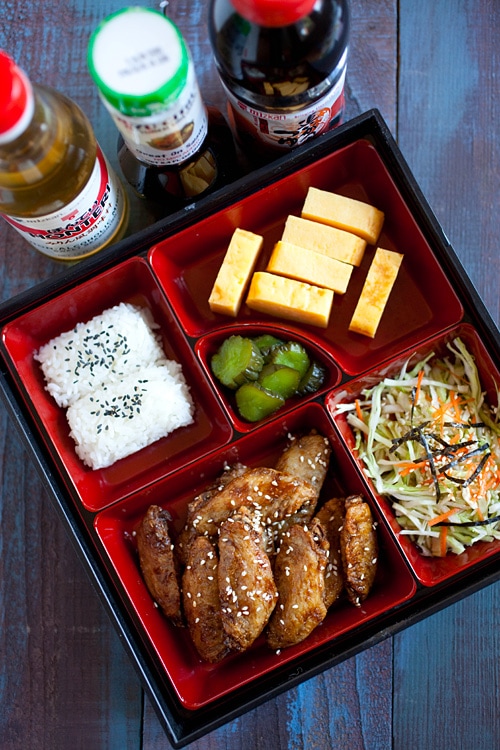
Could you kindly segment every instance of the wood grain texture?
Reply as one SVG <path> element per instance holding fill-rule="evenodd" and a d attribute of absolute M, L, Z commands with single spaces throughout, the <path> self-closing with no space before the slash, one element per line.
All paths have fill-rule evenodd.
<path fill-rule="evenodd" d="M 59 520 L 3 408 L 0 412 L 0 654 L 0 747 L 4 750 L 77 750 L 162 750 L 171 747 Z M 500 198 L 498 127 L 500 103 L 498 69 L 499 6 L 496 0 L 474 3 L 470 0 L 421 0 L 351 0 L 353 25 L 346 92 L 348 118 L 375 106 L 385 118 L 432 207 L 497 323 L 499 319 L 498 205 Z M 441 747 L 484 750 L 500 746 L 499 663 L 500 584 L 495 584 L 267 703 L 191 744 L 192 750 L 374 750 Z M 76 100 L 91 119 L 99 142 L 116 168 L 116 131 L 91 82 L 85 59 L 88 36 L 105 15 L 124 6 L 120 0 L 51 0 L 36 5 L 25 0 L 3 0 L 0 45 L 15 57 L 34 80 L 56 87 Z M 0 301 L 63 271 L 59 265 L 30 250 L 12 229 L 0 222 Z M 181 27 L 192 50 L 205 99 L 224 107 L 222 91 L 214 68 L 206 30 L 207 0 L 170 0 L 169 13 Z M 135 231 L 151 221 L 146 209 L 134 200 L 130 231 Z"/>
<path fill-rule="evenodd" d="M 397 134 L 400 147 L 454 248 L 497 324 L 500 320 L 500 255 L 498 242 L 499 218 L 498 214 L 500 153 L 498 122 L 500 117 L 500 82 L 498 78 L 498 36 L 500 32 L 500 8 L 494 0 L 479 4 L 467 1 L 442 0 L 438 3 L 419 3 L 403 0 L 399 3 L 400 55 Z M 485 750 L 500 746 L 499 652 L 500 584 L 495 584 L 398 635 L 394 640 L 394 750 L 404 750 L 411 736 L 412 746 L 421 748 L 442 744 L 444 737 L 446 747 Z"/>
<path fill-rule="evenodd" d="M 500 150 L 499 133 L 500 93 L 498 39 L 500 28 L 500 8 L 496 0 L 487 0 L 480 4 L 469 1 L 442 0 L 436 3 L 418 4 L 404 0 L 400 4 L 400 58 L 398 100 L 398 142 L 415 176 L 442 226 L 497 323 L 500 319 L 500 294 L 497 287 L 500 274 L 500 255 L 498 247 L 498 202 Z"/>

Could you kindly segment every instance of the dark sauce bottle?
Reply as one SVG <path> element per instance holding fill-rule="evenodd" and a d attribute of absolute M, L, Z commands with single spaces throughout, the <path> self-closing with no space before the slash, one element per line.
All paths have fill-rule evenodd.
<path fill-rule="evenodd" d="M 137 194 L 157 206 L 159 214 L 178 210 L 198 197 L 221 187 L 235 179 L 236 175 L 235 152 L 232 142 L 232 135 L 224 117 L 215 107 L 207 106 L 208 124 L 208 132 L 200 151 L 193 158 L 178 164 L 156 167 L 139 160 L 131 152 L 120 134 L 118 141 L 118 158 L 122 173 Z"/>
<path fill-rule="evenodd" d="M 105 19 L 90 38 L 88 57 L 90 70 L 101 96 L 119 131 L 118 158 L 123 174 L 138 195 L 148 200 L 157 216 L 166 215 L 231 182 L 237 175 L 237 160 L 232 134 L 222 114 L 213 107 L 206 107 L 202 99 L 192 60 L 185 41 L 176 26 L 160 12 L 147 8 L 135 7 L 118 11 Z"/>
<path fill-rule="evenodd" d="M 342 120 L 344 108 L 344 91 L 349 33 L 349 8 L 346 0 L 210 0 L 209 31 L 217 68 L 228 98 L 230 119 L 237 139 L 244 152 L 265 161 L 276 157 L 339 124 Z"/>

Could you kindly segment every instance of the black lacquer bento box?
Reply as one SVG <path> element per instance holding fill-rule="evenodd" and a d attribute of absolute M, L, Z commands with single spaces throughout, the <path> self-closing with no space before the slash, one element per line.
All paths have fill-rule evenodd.
<path fill-rule="evenodd" d="M 361 470 L 345 420 L 335 416 L 335 404 L 359 394 L 364 385 L 413 355 L 424 356 L 459 334 L 475 357 L 486 392 L 493 397 L 500 381 L 500 336 L 419 189 L 382 118 L 375 109 L 351 121 L 330 134 L 113 247 L 103 253 L 1 305 L 1 392 L 62 518 L 155 707 L 172 744 L 179 748 L 210 730 L 500 577 L 500 542 L 479 543 L 462 554 L 436 558 L 423 557 L 411 543 L 401 538 L 389 505 L 376 492 Z M 201 662 L 185 629 L 174 628 L 155 606 L 140 575 L 133 532 L 148 506 L 155 503 L 167 508 L 175 525 L 182 526 L 188 502 L 218 476 L 225 465 L 237 460 L 252 466 L 273 465 L 289 436 L 316 429 L 328 438 L 333 455 L 325 493 L 364 494 L 378 523 L 379 561 L 373 591 L 360 608 L 341 601 L 305 641 L 276 653 L 258 639 L 250 649 L 213 665 Z M 243 307 L 235 320 L 212 313 L 207 299 L 234 229 L 240 227 L 265 236 L 264 257 L 280 235 L 286 215 L 299 212 L 309 185 L 344 194 L 377 205 L 386 215 L 379 245 L 404 253 L 404 263 L 374 339 L 349 332 L 349 324 L 374 248 L 369 248 L 345 295 L 335 297 L 329 326 L 323 329 L 274 318 Z M 194 422 L 106 469 L 90 470 L 76 456 L 62 409 L 52 401 L 33 353 L 56 335 L 122 301 L 148 307 L 159 325 L 166 355 L 181 363 L 196 406 Z M 233 333 L 251 335 L 264 332 L 303 342 L 327 372 L 321 390 L 302 399 L 290 399 L 276 413 L 256 424 L 240 419 L 232 398 L 212 376 L 209 359 L 224 338 Z"/>

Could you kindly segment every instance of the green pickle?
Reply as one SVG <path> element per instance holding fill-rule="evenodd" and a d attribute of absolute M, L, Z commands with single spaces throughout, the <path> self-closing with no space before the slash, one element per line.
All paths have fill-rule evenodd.
<path fill-rule="evenodd" d="M 284 344 L 284 342 L 271 334 L 263 334 L 255 338 L 254 341 L 257 345 L 265 358 L 267 358 L 274 347 Z"/>
<path fill-rule="evenodd" d="M 211 367 L 215 376 L 221 383 L 235 392 L 236 407 L 241 417 L 250 422 L 256 422 L 269 416 L 279 409 L 292 396 L 305 396 L 315 393 L 323 384 L 325 377 L 325 367 L 310 358 L 304 346 L 295 341 L 284 341 L 268 333 L 252 338 L 236 335 L 226 338 L 211 359 Z"/>
<path fill-rule="evenodd" d="M 220 348 L 213 356 L 211 362 L 212 371 L 222 384 L 234 390 L 247 381 L 256 380 L 264 364 L 264 358 L 258 346 L 250 339 L 237 335 L 233 335 L 226 339 Z"/>
<path fill-rule="evenodd" d="M 269 361 L 274 364 L 279 365 L 283 365 L 298 370 L 302 378 L 305 375 L 310 365 L 310 359 L 305 349 L 300 343 L 293 341 L 289 341 L 272 349 L 269 356 Z"/>
<path fill-rule="evenodd" d="M 256 382 L 243 384 L 236 392 L 236 402 L 240 416 L 250 422 L 256 422 L 270 415 L 282 406 L 285 402 L 284 398 L 263 388 Z"/>
<path fill-rule="evenodd" d="M 287 399 L 294 395 L 297 391 L 301 378 L 299 371 L 293 368 L 282 365 L 276 365 L 270 363 L 264 366 L 258 378 L 258 383 L 267 390 L 282 397 L 282 398 Z"/>
<path fill-rule="evenodd" d="M 308 369 L 300 381 L 297 390 L 302 395 L 314 393 L 322 386 L 325 378 L 325 369 L 318 362 L 313 361 Z"/>

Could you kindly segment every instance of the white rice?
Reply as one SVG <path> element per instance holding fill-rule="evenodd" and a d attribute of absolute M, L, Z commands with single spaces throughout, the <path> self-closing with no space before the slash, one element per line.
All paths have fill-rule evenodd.
<path fill-rule="evenodd" d="M 67 408 L 66 415 L 77 454 L 84 463 L 93 469 L 102 469 L 166 436 L 175 429 L 192 423 L 194 410 L 193 402 L 179 363 L 167 360 L 154 329 L 158 327 L 152 321 L 149 311 L 123 303 L 107 310 L 86 323 L 77 325 L 72 331 L 65 332 L 42 347 L 34 356 L 39 361 L 47 383 L 46 387 L 59 405 Z"/>
<path fill-rule="evenodd" d="M 119 382 L 105 385 L 93 394 L 86 394 L 67 409 L 67 417 L 78 456 L 93 469 L 104 468 L 167 435 L 174 430 L 192 422 L 192 401 L 180 369 L 175 369 L 171 363 L 151 366 L 124 378 Z"/>
<path fill-rule="evenodd" d="M 124 375 L 164 358 L 164 353 L 158 339 L 153 330 L 154 324 L 148 310 L 124 302 L 85 322 L 77 324 L 74 329 L 63 333 L 41 347 L 35 358 L 40 362 L 47 384 L 47 389 L 59 406 L 66 407 L 82 396 L 89 393 L 104 383 L 116 382 Z"/>

